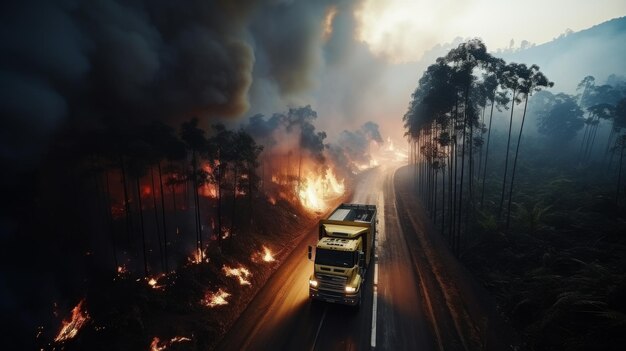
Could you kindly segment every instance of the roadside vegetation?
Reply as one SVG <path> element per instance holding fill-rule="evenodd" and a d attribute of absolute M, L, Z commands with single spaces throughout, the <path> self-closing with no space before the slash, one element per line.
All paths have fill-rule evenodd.
<path fill-rule="evenodd" d="M 623 160 L 626 143 L 626 82 L 623 77 L 611 76 L 605 84 L 598 84 L 593 76 L 584 77 L 575 95 L 550 92 L 553 84 L 536 65 L 506 62 L 489 54 L 481 40 L 471 40 L 461 44 L 429 67 L 419 81 L 404 119 L 406 134 L 410 141 L 415 190 L 420 196 L 435 226 L 457 256 L 494 295 L 500 311 L 520 332 L 528 349 L 539 350 L 566 349 L 570 350 L 619 349 L 626 337 L 622 332 L 626 326 L 626 197 Z M 494 119 L 502 119 L 496 129 Z"/>

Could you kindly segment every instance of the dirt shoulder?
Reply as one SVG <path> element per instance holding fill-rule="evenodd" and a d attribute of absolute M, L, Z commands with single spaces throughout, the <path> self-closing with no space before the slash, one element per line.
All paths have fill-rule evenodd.
<path fill-rule="evenodd" d="M 459 342 L 453 348 L 471 350 L 483 349 L 490 350 L 513 350 L 518 348 L 519 343 L 515 331 L 507 325 L 497 311 L 495 301 L 489 293 L 477 282 L 469 271 L 452 255 L 443 239 L 437 233 L 422 207 L 412 186 L 410 167 L 401 167 L 394 176 L 394 185 L 399 219 L 405 235 L 414 239 L 410 243 L 422 278 L 433 305 L 443 304 L 448 311 L 437 313 L 441 306 L 433 306 L 435 328 L 444 329 L 458 337 Z"/>

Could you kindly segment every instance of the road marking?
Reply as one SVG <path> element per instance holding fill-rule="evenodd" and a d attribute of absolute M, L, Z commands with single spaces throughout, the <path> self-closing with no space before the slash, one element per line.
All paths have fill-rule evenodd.
<path fill-rule="evenodd" d="M 321 330 L 322 325 L 325 318 L 328 307 L 329 306 L 325 306 L 324 309 L 324 311 L 315 335 L 313 344 L 311 350 L 315 350 L 315 348 L 319 334 Z"/>
<path fill-rule="evenodd" d="M 376 263 L 374 269 L 374 285 L 376 286 L 378 282 L 378 263 Z"/>
<path fill-rule="evenodd" d="M 376 325 L 377 305 L 377 288 L 378 287 L 374 286 L 373 299 L 372 316 L 372 320 L 371 341 L 371 347 L 374 348 L 376 347 Z"/>

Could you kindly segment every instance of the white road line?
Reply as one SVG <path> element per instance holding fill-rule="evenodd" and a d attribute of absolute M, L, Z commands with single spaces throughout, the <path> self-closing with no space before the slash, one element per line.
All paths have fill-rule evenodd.
<path fill-rule="evenodd" d="M 377 285 L 378 283 L 378 265 L 376 262 L 374 269 L 374 285 Z"/>
<path fill-rule="evenodd" d="M 377 288 L 378 287 L 374 286 L 373 299 L 372 316 L 372 320 L 371 341 L 371 347 L 374 348 L 376 347 L 376 326 L 377 306 Z"/>
<path fill-rule="evenodd" d="M 315 348 L 319 334 L 321 330 L 322 325 L 325 318 L 328 307 L 326 305 L 324 308 L 324 311 L 317 330 L 315 336 L 313 344 L 311 350 L 315 350 Z"/>

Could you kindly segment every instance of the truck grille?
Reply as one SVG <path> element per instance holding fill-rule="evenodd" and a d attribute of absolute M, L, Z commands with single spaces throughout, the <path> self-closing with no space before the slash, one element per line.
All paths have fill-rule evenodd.
<path fill-rule="evenodd" d="M 329 290 L 333 290 L 343 292 L 345 288 L 347 280 L 347 277 L 322 274 L 316 274 L 319 282 L 319 289 Z"/>

